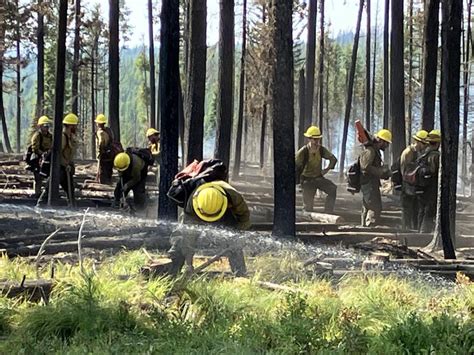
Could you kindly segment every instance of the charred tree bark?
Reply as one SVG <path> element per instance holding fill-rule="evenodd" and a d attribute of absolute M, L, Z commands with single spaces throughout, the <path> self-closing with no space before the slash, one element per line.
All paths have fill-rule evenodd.
<path fill-rule="evenodd" d="M 434 127 L 436 92 L 437 69 L 438 61 L 438 47 L 439 25 L 439 10 L 440 0 L 426 0 L 425 4 L 424 21 L 423 67 L 422 122 L 423 129 L 431 131 Z"/>
<path fill-rule="evenodd" d="M 407 119 L 406 123 L 408 124 L 406 128 L 407 134 L 406 133 L 407 140 L 406 144 L 409 144 L 412 129 L 413 113 L 413 82 L 412 84 L 413 78 L 413 0 L 409 0 L 409 57 L 408 62 L 409 60 L 408 75 L 408 98 Z"/>
<path fill-rule="evenodd" d="M 310 126 L 313 122 L 313 110 L 314 88 L 315 66 L 316 31 L 317 0 L 309 0 L 308 36 L 306 51 L 306 66 L 305 105 L 305 126 Z"/>
<path fill-rule="evenodd" d="M 5 13 L 6 11 L 5 6 L 5 2 L 2 0 L 0 3 L 0 88 L 4 88 L 3 87 L 4 59 L 5 49 Z M 4 148 L 6 152 L 12 152 L 12 151 L 8 134 L 7 124 L 5 115 L 4 104 L 3 89 L 0 92 L 0 118 L 2 122 L 2 127 L 4 144 Z"/>
<path fill-rule="evenodd" d="M 54 124 L 53 141 L 50 178 L 49 184 L 48 205 L 56 205 L 59 199 L 60 162 L 61 156 L 62 132 L 62 122 L 64 107 L 65 74 L 66 56 L 66 43 L 67 21 L 67 0 L 60 0 L 59 9 L 59 17 L 56 59 L 57 57 L 56 70 L 55 95 Z"/>
<path fill-rule="evenodd" d="M 91 158 L 94 159 L 96 158 L 96 154 L 95 133 L 96 135 L 95 126 L 95 118 L 97 114 L 96 103 L 96 97 L 95 93 L 97 88 L 96 86 L 97 82 L 96 69 L 96 61 L 98 58 L 98 40 L 100 39 L 96 35 L 93 42 L 93 46 L 91 56 L 91 97 L 90 95 L 91 103 L 91 122 L 90 120 L 91 126 Z"/>
<path fill-rule="evenodd" d="M 268 117 L 268 105 L 267 101 L 268 93 L 268 85 L 265 81 L 264 85 L 265 85 L 264 94 L 265 92 L 265 101 L 263 102 L 262 113 L 262 122 L 261 126 L 260 143 L 260 168 L 263 169 L 265 165 L 265 141 L 267 125 Z M 246 125 L 247 125 L 247 121 L 246 120 Z"/>
<path fill-rule="evenodd" d="M 79 78 L 80 56 L 80 38 L 81 16 L 81 0 L 75 0 L 75 18 L 74 41 L 73 61 L 72 70 L 72 86 L 71 90 L 72 100 L 72 112 L 78 115 L 78 88 Z"/>
<path fill-rule="evenodd" d="M 119 6 L 119 0 L 109 0 L 109 59 L 108 63 L 109 67 L 109 101 L 108 105 L 109 125 L 113 133 L 116 140 L 120 142 L 120 136 L 119 103 L 120 98 L 119 87 L 119 17 L 120 13 Z"/>
<path fill-rule="evenodd" d="M 298 98 L 299 114 L 298 137 L 298 147 L 302 147 L 304 143 L 304 136 L 303 134 L 305 130 L 305 77 L 305 73 L 304 68 L 301 68 L 299 72 Z"/>
<path fill-rule="evenodd" d="M 462 0 L 447 0 L 442 2 L 442 28 L 441 32 L 442 50 L 441 73 L 440 105 L 442 138 L 441 149 L 441 207 L 440 224 L 444 255 L 445 259 L 455 259 L 456 194 L 457 180 L 457 169 L 459 134 L 459 112 L 460 96 L 459 92 L 460 76 L 460 55 L 462 8 Z"/>
<path fill-rule="evenodd" d="M 185 129 L 186 121 L 185 123 L 184 102 L 182 84 L 181 80 L 178 80 L 178 114 L 179 138 L 181 153 L 182 160 L 181 160 L 183 165 L 185 161 L 185 135 Z"/>
<path fill-rule="evenodd" d="M 389 125 L 389 113 L 390 101 L 389 88 L 390 84 L 389 79 L 389 24 L 390 4 L 390 0 L 385 0 L 384 15 L 384 21 L 383 44 L 383 91 L 383 127 L 388 129 Z"/>
<path fill-rule="evenodd" d="M 168 199 L 166 194 L 178 169 L 178 149 L 179 101 L 179 82 L 180 78 L 179 73 L 179 5 L 177 1 L 171 0 L 163 0 L 161 13 L 160 52 L 160 103 L 161 132 L 162 162 L 160 165 L 160 173 L 158 215 L 160 219 L 176 220 L 177 216 L 177 207 L 172 201 Z"/>
<path fill-rule="evenodd" d="M 361 24 L 362 15 L 364 4 L 364 0 L 360 0 L 357 21 L 356 30 L 354 38 L 354 42 L 352 52 L 350 71 L 348 81 L 347 93 L 346 100 L 344 122 L 342 139 L 341 150 L 341 158 L 339 176 L 340 180 L 342 180 L 344 175 L 344 169 L 346 150 L 348 131 L 349 124 L 352 105 L 353 93 L 354 81 L 359 41 Z"/>
<path fill-rule="evenodd" d="M 156 128 L 156 123 L 155 119 L 156 115 L 156 100 L 155 71 L 155 59 L 154 42 L 153 19 L 153 13 L 152 0 L 148 0 L 148 19 L 149 41 L 149 45 L 150 81 L 150 112 L 149 127 Z"/>
<path fill-rule="evenodd" d="M 366 0 L 366 12 L 367 16 L 366 29 L 366 72 L 365 95 L 365 127 L 369 132 L 371 128 L 371 75 L 371 4 L 370 0 Z"/>
<path fill-rule="evenodd" d="M 464 71 L 463 80 L 463 93 L 463 124 L 462 147 L 462 173 L 461 171 L 462 188 L 463 196 L 465 193 L 465 187 L 467 183 L 468 179 L 467 172 L 467 144 L 468 146 L 467 137 L 469 105 L 470 77 L 470 52 L 471 30 L 471 14 L 472 0 L 469 0 L 467 4 L 468 7 L 467 26 L 465 45 Z"/>
<path fill-rule="evenodd" d="M 239 175 L 240 166 L 241 162 L 242 140 L 242 131 L 244 116 L 244 109 L 245 87 L 245 64 L 246 52 L 247 30 L 247 0 L 243 0 L 243 4 L 242 37 L 242 50 L 240 64 L 239 102 L 238 105 L 238 117 L 236 138 L 234 163 L 232 176 L 236 179 Z"/>
<path fill-rule="evenodd" d="M 18 19 L 15 27 L 16 57 L 16 152 L 20 154 L 21 148 L 21 54 L 20 27 L 20 23 L 19 16 L 20 18 L 19 0 L 16 0 L 16 6 Z"/>
<path fill-rule="evenodd" d="M 390 107 L 391 129 L 393 136 L 391 149 L 392 153 L 392 161 L 396 161 L 400 155 L 406 144 L 405 133 L 405 100 L 404 77 L 404 49 L 403 8 L 404 0 L 400 0 L 391 2 L 391 27 L 390 50 Z"/>
<path fill-rule="evenodd" d="M 188 86 L 186 92 L 187 96 L 186 103 L 186 116 L 189 123 L 189 133 L 186 161 L 187 165 L 195 159 L 202 160 L 203 156 L 204 118 L 206 67 L 207 54 L 206 37 L 206 29 L 207 23 L 206 18 L 207 14 L 206 7 L 206 0 L 191 0 L 190 3 L 190 52 L 188 56 L 188 78 L 187 82 Z"/>
<path fill-rule="evenodd" d="M 36 100 L 35 117 L 35 121 L 39 117 L 44 114 L 43 106 L 44 100 L 44 18 L 43 11 L 41 7 L 43 0 L 38 0 L 38 4 L 39 8 L 37 14 L 38 27 L 37 28 L 37 85 Z"/>
<path fill-rule="evenodd" d="M 378 6 L 377 6 L 375 19 L 374 34 L 373 59 L 372 57 L 372 82 L 371 103 L 371 121 L 375 126 L 375 94 L 376 82 L 375 78 L 376 76 L 376 68 L 377 46 L 377 38 L 378 30 L 377 32 L 378 24 Z"/>
<path fill-rule="evenodd" d="M 323 100 L 324 102 L 324 58 L 325 54 L 324 41 L 324 14 L 325 16 L 324 0 L 320 0 L 320 28 L 319 61 L 319 68 L 318 77 L 319 93 L 318 108 L 319 126 L 322 133 L 324 126 L 323 112 L 324 106 Z"/>
<path fill-rule="evenodd" d="M 274 24 L 272 31 L 272 46 L 274 59 L 271 77 L 272 83 L 272 103 L 273 133 L 274 165 L 275 169 L 274 174 L 274 216 L 272 234 L 276 236 L 295 236 L 295 187 L 294 111 L 293 70 L 292 6 L 293 0 L 272 0 L 272 8 Z M 283 167 L 281 161 L 286 162 Z"/>
<path fill-rule="evenodd" d="M 222 160 L 229 168 L 232 124 L 233 118 L 233 98 L 234 76 L 234 0 L 220 0 L 219 38 L 218 49 L 218 90 L 217 113 L 218 111 L 216 133 L 215 157 Z"/>

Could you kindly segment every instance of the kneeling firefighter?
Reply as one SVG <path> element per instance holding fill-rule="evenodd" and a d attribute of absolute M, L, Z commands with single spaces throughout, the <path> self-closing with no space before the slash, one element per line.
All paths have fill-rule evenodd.
<path fill-rule="evenodd" d="M 236 230 L 247 230 L 250 226 L 250 215 L 248 207 L 243 197 L 236 189 L 222 179 L 210 182 L 204 183 L 194 189 L 190 195 L 184 206 L 184 224 L 206 224 L 228 228 Z M 182 225 L 172 232 L 171 241 L 172 246 L 169 252 L 170 257 L 172 260 L 172 266 L 171 275 L 177 275 L 185 263 L 188 270 L 192 270 L 194 251 L 197 240 L 200 233 L 192 233 L 183 230 Z M 246 267 L 243 252 L 240 246 L 229 245 L 230 250 L 227 254 L 232 271 L 238 276 L 246 275 Z M 234 240 L 229 243 L 235 243 Z"/>

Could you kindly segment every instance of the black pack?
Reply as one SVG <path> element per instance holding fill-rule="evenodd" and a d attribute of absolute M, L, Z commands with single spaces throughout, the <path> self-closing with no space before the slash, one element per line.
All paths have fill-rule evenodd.
<path fill-rule="evenodd" d="M 347 189 L 350 193 L 354 194 L 359 192 L 361 188 L 361 171 L 359 159 L 358 160 L 350 165 L 347 172 L 347 182 L 348 186 Z"/>
<path fill-rule="evenodd" d="M 416 185 L 419 187 L 423 188 L 427 186 L 435 180 L 437 180 L 438 176 L 432 173 L 428 164 L 428 158 L 430 154 L 440 155 L 440 152 L 436 150 L 432 150 L 420 156 L 417 160 L 417 164 L 418 170 L 417 168 Z"/>
<path fill-rule="evenodd" d="M 127 153 L 136 155 L 142 159 L 148 167 L 153 165 L 155 161 L 151 152 L 148 148 L 147 148 L 128 147 L 126 150 Z"/>
<path fill-rule="evenodd" d="M 219 180 L 227 180 L 227 167 L 221 160 L 215 159 L 208 159 L 210 160 L 205 160 L 196 165 L 190 170 L 188 166 L 181 172 L 177 174 L 167 194 L 168 198 L 175 202 L 178 206 L 184 208 L 186 205 L 189 198 L 195 189 L 204 183 Z"/>
<path fill-rule="evenodd" d="M 394 190 L 398 190 L 397 191 L 401 190 L 403 181 L 403 177 L 401 172 L 400 163 L 400 157 L 392 164 L 391 169 L 392 173 L 391 180 L 393 184 Z"/>
<path fill-rule="evenodd" d="M 28 146 L 26 151 L 23 156 L 23 160 L 27 165 L 26 170 L 30 170 L 31 171 L 36 172 L 39 170 L 40 166 L 40 156 L 36 155 L 33 151 L 31 142 Z M 40 134 L 40 146 L 42 146 L 43 142 L 43 136 L 44 135 Z"/>
<path fill-rule="evenodd" d="M 303 148 L 303 163 L 299 169 L 296 166 L 295 177 L 295 184 L 297 185 L 301 183 L 301 176 L 308 162 L 309 158 L 309 149 L 306 144 Z M 322 160 L 323 151 L 323 147 L 321 146 L 320 145 L 319 150 L 321 158 Z"/>

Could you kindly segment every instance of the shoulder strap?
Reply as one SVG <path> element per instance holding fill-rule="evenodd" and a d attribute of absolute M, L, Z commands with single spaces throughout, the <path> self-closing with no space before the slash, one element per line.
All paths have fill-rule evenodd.
<path fill-rule="evenodd" d="M 305 168 L 308 162 L 309 158 L 309 149 L 307 145 L 304 146 L 303 155 L 304 153 L 303 158 L 302 171 Z"/>

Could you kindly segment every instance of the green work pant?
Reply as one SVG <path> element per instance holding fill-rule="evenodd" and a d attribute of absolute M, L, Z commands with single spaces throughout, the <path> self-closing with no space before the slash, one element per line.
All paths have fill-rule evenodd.
<path fill-rule="evenodd" d="M 369 226 L 374 225 L 380 223 L 380 219 L 382 208 L 382 204 L 380 191 L 379 180 L 373 180 L 361 185 L 362 202 L 361 226 Z"/>
<path fill-rule="evenodd" d="M 315 194 L 318 189 L 326 193 L 327 195 L 325 203 L 325 213 L 332 213 L 334 209 L 336 197 L 337 186 L 331 181 L 323 177 L 314 178 L 302 176 L 301 179 L 302 180 L 301 184 L 303 191 L 303 197 L 304 207 L 305 211 L 309 212 L 313 212 L 314 200 Z"/>
<path fill-rule="evenodd" d="M 418 198 L 416 194 L 415 187 L 409 187 L 405 188 L 403 186 L 401 195 L 402 215 L 402 229 L 407 230 L 411 229 L 416 230 L 418 229 Z"/>

